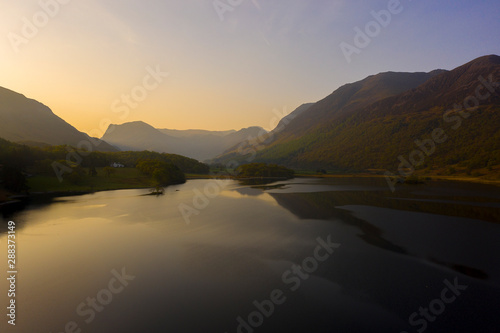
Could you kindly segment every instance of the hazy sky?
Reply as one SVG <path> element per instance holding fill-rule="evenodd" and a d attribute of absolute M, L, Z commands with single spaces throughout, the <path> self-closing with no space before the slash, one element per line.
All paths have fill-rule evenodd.
<path fill-rule="evenodd" d="M 268 128 L 274 116 L 273 109 L 290 112 L 300 104 L 319 100 L 340 86 L 383 71 L 428 71 L 438 68 L 451 69 L 482 55 L 500 53 L 500 1 L 493 0 L 401 0 L 399 7 L 394 0 L 219 0 L 150 0 L 146 1 L 118 0 L 24 0 L 12 1 L 0 0 L 0 86 L 22 93 L 47 105 L 58 115 L 85 133 L 100 128 L 102 120 L 108 119 L 115 123 L 142 120 L 156 127 L 180 129 L 199 128 L 215 130 L 236 129 L 256 125 Z M 365 30 L 368 23 L 371 42 L 358 40 L 357 49 L 348 63 L 340 46 L 342 42 L 355 46 L 355 27 Z M 382 24 L 373 24 L 372 11 L 387 10 L 389 5 L 394 12 L 389 19 L 382 15 Z M 156 81 L 147 73 L 158 69 L 161 73 Z M 122 94 L 135 96 L 122 101 Z"/>

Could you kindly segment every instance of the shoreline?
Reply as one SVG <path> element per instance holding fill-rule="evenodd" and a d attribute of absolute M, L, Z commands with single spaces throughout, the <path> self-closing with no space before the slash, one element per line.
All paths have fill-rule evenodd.
<path fill-rule="evenodd" d="M 429 179 L 432 181 L 443 181 L 466 182 L 480 184 L 488 184 L 500 186 L 500 180 L 494 180 L 484 179 L 476 177 L 458 176 L 447 176 L 425 175 L 417 175 L 417 177 L 425 180 Z M 367 174 L 323 174 L 325 175 L 313 174 L 310 175 L 306 174 L 297 174 L 294 178 L 385 178 L 385 175 Z"/>
<path fill-rule="evenodd" d="M 38 191 L 23 195 L 18 195 L 20 194 L 10 196 L 4 201 L 0 201 L 0 208 L 16 204 L 19 204 L 26 200 L 34 198 L 53 198 L 69 196 L 74 196 L 90 194 L 101 192 L 121 190 L 132 190 L 149 189 L 154 188 L 148 186 L 121 187 L 93 190 L 85 190 L 77 191 L 73 190 L 67 191 L 50 191 L 42 192 Z M 500 180 L 488 180 L 475 177 L 451 176 L 419 176 L 423 178 L 430 178 L 430 181 L 441 181 L 464 182 L 500 186 Z M 385 178 L 385 175 L 355 174 L 326 174 L 322 175 L 314 174 L 298 174 L 293 178 Z M 268 180 L 272 179 L 279 180 L 287 180 L 287 178 L 266 177 L 240 178 L 231 177 L 230 175 L 220 177 L 216 177 L 212 175 L 194 175 L 190 176 L 186 175 L 186 181 L 219 178 L 223 178 L 242 181 L 249 180 Z"/>

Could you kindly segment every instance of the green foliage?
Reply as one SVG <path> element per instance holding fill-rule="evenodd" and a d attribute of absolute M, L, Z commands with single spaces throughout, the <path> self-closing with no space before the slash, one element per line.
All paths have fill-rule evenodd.
<path fill-rule="evenodd" d="M 129 151 L 125 152 L 106 153 L 109 159 L 109 163 L 108 164 L 114 161 L 119 161 L 123 164 L 130 167 L 136 166 L 140 162 L 146 160 L 156 160 L 175 165 L 184 173 L 208 174 L 210 170 L 209 166 L 194 159 L 193 159 L 179 155 L 173 154 L 160 153 L 148 151 L 136 152 Z"/>
<path fill-rule="evenodd" d="M 50 191 L 57 192 L 80 191 L 88 191 L 111 190 L 120 189 L 143 188 L 147 188 L 151 187 L 151 178 L 142 174 L 137 168 L 117 168 L 113 177 L 106 177 L 103 168 L 97 168 L 98 176 L 92 177 L 87 174 L 83 175 L 83 182 L 76 184 L 70 182 L 68 178 L 69 173 L 65 174 L 61 183 L 58 178 L 52 175 L 41 174 L 28 178 L 27 183 L 31 191 L 36 192 L 43 192 Z"/>
<path fill-rule="evenodd" d="M 24 174 L 20 169 L 10 166 L 4 166 L 0 168 L 0 183 L 6 190 L 17 193 L 25 191 L 29 189 L 26 183 L 26 178 Z"/>
<path fill-rule="evenodd" d="M 423 178 L 419 177 L 418 176 L 413 174 L 405 178 L 404 181 L 405 184 L 424 184 L 425 182 Z"/>
<path fill-rule="evenodd" d="M 97 171 L 95 167 L 96 166 L 91 165 L 93 166 L 89 166 L 89 172 L 88 174 L 92 177 L 96 177 L 97 175 Z"/>
<path fill-rule="evenodd" d="M 147 151 L 135 152 L 137 151 L 115 152 L 94 152 L 90 153 L 76 150 L 72 147 L 64 145 L 58 146 L 50 146 L 42 148 L 24 146 L 0 139 L 0 164 L 7 160 L 12 161 L 16 161 L 16 163 L 25 167 L 30 167 L 43 160 L 57 161 L 62 160 L 67 160 L 68 156 L 71 156 L 71 160 L 85 168 L 102 168 L 108 166 L 114 162 L 118 162 L 128 167 L 135 167 L 138 162 L 149 159 L 158 160 L 173 164 L 180 168 L 184 173 L 208 174 L 210 170 L 209 166 L 194 159 L 174 154 L 170 154 Z M 47 168 L 41 167 L 40 172 L 46 172 Z M 75 154 L 81 161 L 75 161 Z"/>
<path fill-rule="evenodd" d="M 17 144 L 1 139 L 0 140 L 0 165 L 5 165 L 19 168 L 23 169 L 28 166 L 32 166 L 36 160 L 40 159 L 38 155 L 38 150 L 24 145 Z"/>
<path fill-rule="evenodd" d="M 36 159 L 35 156 L 29 147 L 17 144 L 1 139 L 0 140 L 0 186 L 11 192 L 19 193 L 28 190 L 25 173 L 26 167 L 33 165 Z"/>
<path fill-rule="evenodd" d="M 457 171 L 454 167 L 450 166 L 448 169 L 447 173 L 448 175 L 452 175 L 456 173 Z"/>
<path fill-rule="evenodd" d="M 85 181 L 85 171 L 82 167 L 78 166 L 71 168 L 74 170 L 66 176 L 67 179 L 71 184 L 76 185 L 83 185 Z"/>
<path fill-rule="evenodd" d="M 108 167 L 104 167 L 103 170 L 105 174 L 105 176 L 109 178 L 110 177 L 114 174 L 116 173 L 116 172 L 115 168 L 114 168 L 110 166 L 106 166 Z"/>
<path fill-rule="evenodd" d="M 145 160 L 137 163 L 137 169 L 143 173 L 147 175 L 151 176 L 154 182 L 155 186 L 163 186 L 175 184 L 179 184 L 184 183 L 186 179 L 184 174 L 176 165 L 159 160 Z"/>
<path fill-rule="evenodd" d="M 33 168 L 33 172 L 39 174 L 45 174 L 49 175 L 54 173 L 52 165 L 53 161 L 53 160 L 47 158 L 45 159 L 36 161 Z"/>
<path fill-rule="evenodd" d="M 57 180 L 53 166 L 53 162 L 58 162 L 60 166 L 73 169 L 71 173 L 65 171 L 63 175 L 64 183 L 68 181 L 67 187 L 73 188 L 92 183 L 92 187 L 97 186 L 87 176 L 100 179 L 96 168 L 104 168 L 104 172 L 108 178 L 117 170 L 112 170 L 105 168 L 114 162 L 118 162 L 132 168 L 142 161 L 151 160 L 159 161 L 164 172 L 157 173 L 156 180 L 162 183 L 177 183 L 186 181 L 183 172 L 204 175 L 209 173 L 209 166 L 193 159 L 178 155 L 152 152 L 148 151 L 138 152 L 89 152 L 76 150 L 72 147 L 64 145 L 58 146 L 30 147 L 5 140 L 0 138 L 0 186 L 14 192 L 19 192 L 27 190 L 26 181 L 26 173 L 38 177 L 51 177 Z"/>
<path fill-rule="evenodd" d="M 294 171 L 285 167 L 274 164 L 254 163 L 239 166 L 236 170 L 237 176 L 239 178 L 259 177 L 260 178 L 285 178 L 289 179 L 294 177 Z"/>
<path fill-rule="evenodd" d="M 463 119 L 460 128 L 451 128 L 455 124 L 443 122 L 444 107 L 437 107 L 427 111 L 398 114 L 386 114 L 382 113 L 369 115 L 359 114 L 345 118 L 337 123 L 323 124 L 299 137 L 277 141 L 258 152 L 254 158 L 254 162 L 273 163 L 301 170 L 337 170 L 341 172 L 361 172 L 371 169 L 389 170 L 396 173 L 400 163 L 398 159 L 400 155 L 408 159 L 411 152 L 419 148 L 414 141 L 431 139 L 433 130 L 442 127 L 447 139 L 442 143 L 436 143 L 435 152 L 429 156 L 425 155 L 424 165 L 416 169 L 434 168 L 447 172 L 450 166 L 457 166 L 472 174 L 473 170 L 484 169 L 491 172 L 500 164 L 500 107 L 493 105 L 482 107 L 474 111 L 469 118 Z M 245 158 L 242 156 L 227 156 L 241 163 Z M 219 163 L 226 160 L 218 159 Z"/>

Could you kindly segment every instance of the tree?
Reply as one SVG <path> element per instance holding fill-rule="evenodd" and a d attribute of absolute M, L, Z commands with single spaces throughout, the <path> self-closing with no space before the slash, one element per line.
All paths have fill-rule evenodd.
<path fill-rule="evenodd" d="M 3 166 L 0 171 L 0 182 L 4 181 L 3 182 L 4 189 L 17 193 L 25 191 L 29 189 L 26 183 L 26 178 L 23 173 L 19 168 L 10 166 Z"/>
<path fill-rule="evenodd" d="M 151 176 L 155 186 L 164 186 L 168 185 L 184 183 L 186 179 L 184 174 L 176 165 L 168 163 L 158 160 L 145 160 L 138 163 L 136 167 L 140 171 L 145 174 Z"/>
<path fill-rule="evenodd" d="M 44 159 L 36 162 L 34 166 L 34 170 L 36 173 L 45 174 L 53 174 L 53 168 L 52 166 L 53 160 L 49 159 Z"/>
<path fill-rule="evenodd" d="M 82 167 L 78 166 L 71 168 L 74 170 L 66 176 L 66 178 L 71 184 L 78 185 L 83 185 L 83 184 L 85 180 L 85 171 Z"/>
<path fill-rule="evenodd" d="M 116 172 L 115 168 L 108 166 L 103 169 L 106 177 L 110 178 L 110 177 L 116 173 Z"/>
<path fill-rule="evenodd" d="M 256 177 L 263 178 L 285 178 L 289 179 L 294 177 L 294 171 L 285 167 L 274 164 L 256 163 L 252 163 L 239 166 L 236 170 L 237 174 L 237 177 L 242 178 Z"/>
<path fill-rule="evenodd" d="M 89 175 L 92 177 L 96 177 L 98 174 L 96 169 L 95 166 L 90 166 L 89 169 Z"/>

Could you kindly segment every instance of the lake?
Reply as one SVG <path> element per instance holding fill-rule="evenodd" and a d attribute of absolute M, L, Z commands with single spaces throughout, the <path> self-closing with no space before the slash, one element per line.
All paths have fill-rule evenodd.
<path fill-rule="evenodd" d="M 420 185 L 400 185 L 393 194 L 383 178 L 298 178 L 266 184 L 246 184 L 235 181 L 192 180 L 182 185 L 167 187 L 164 196 L 145 196 L 149 190 L 124 190 L 32 201 L 23 207 L 3 213 L 0 238 L 0 297 L 2 312 L 0 332 L 131 332 L 242 332 L 395 332 L 500 332 L 500 188 L 492 185 L 438 181 Z M 16 221 L 16 261 L 18 272 L 16 286 L 16 327 L 7 324 L 7 221 Z"/>

